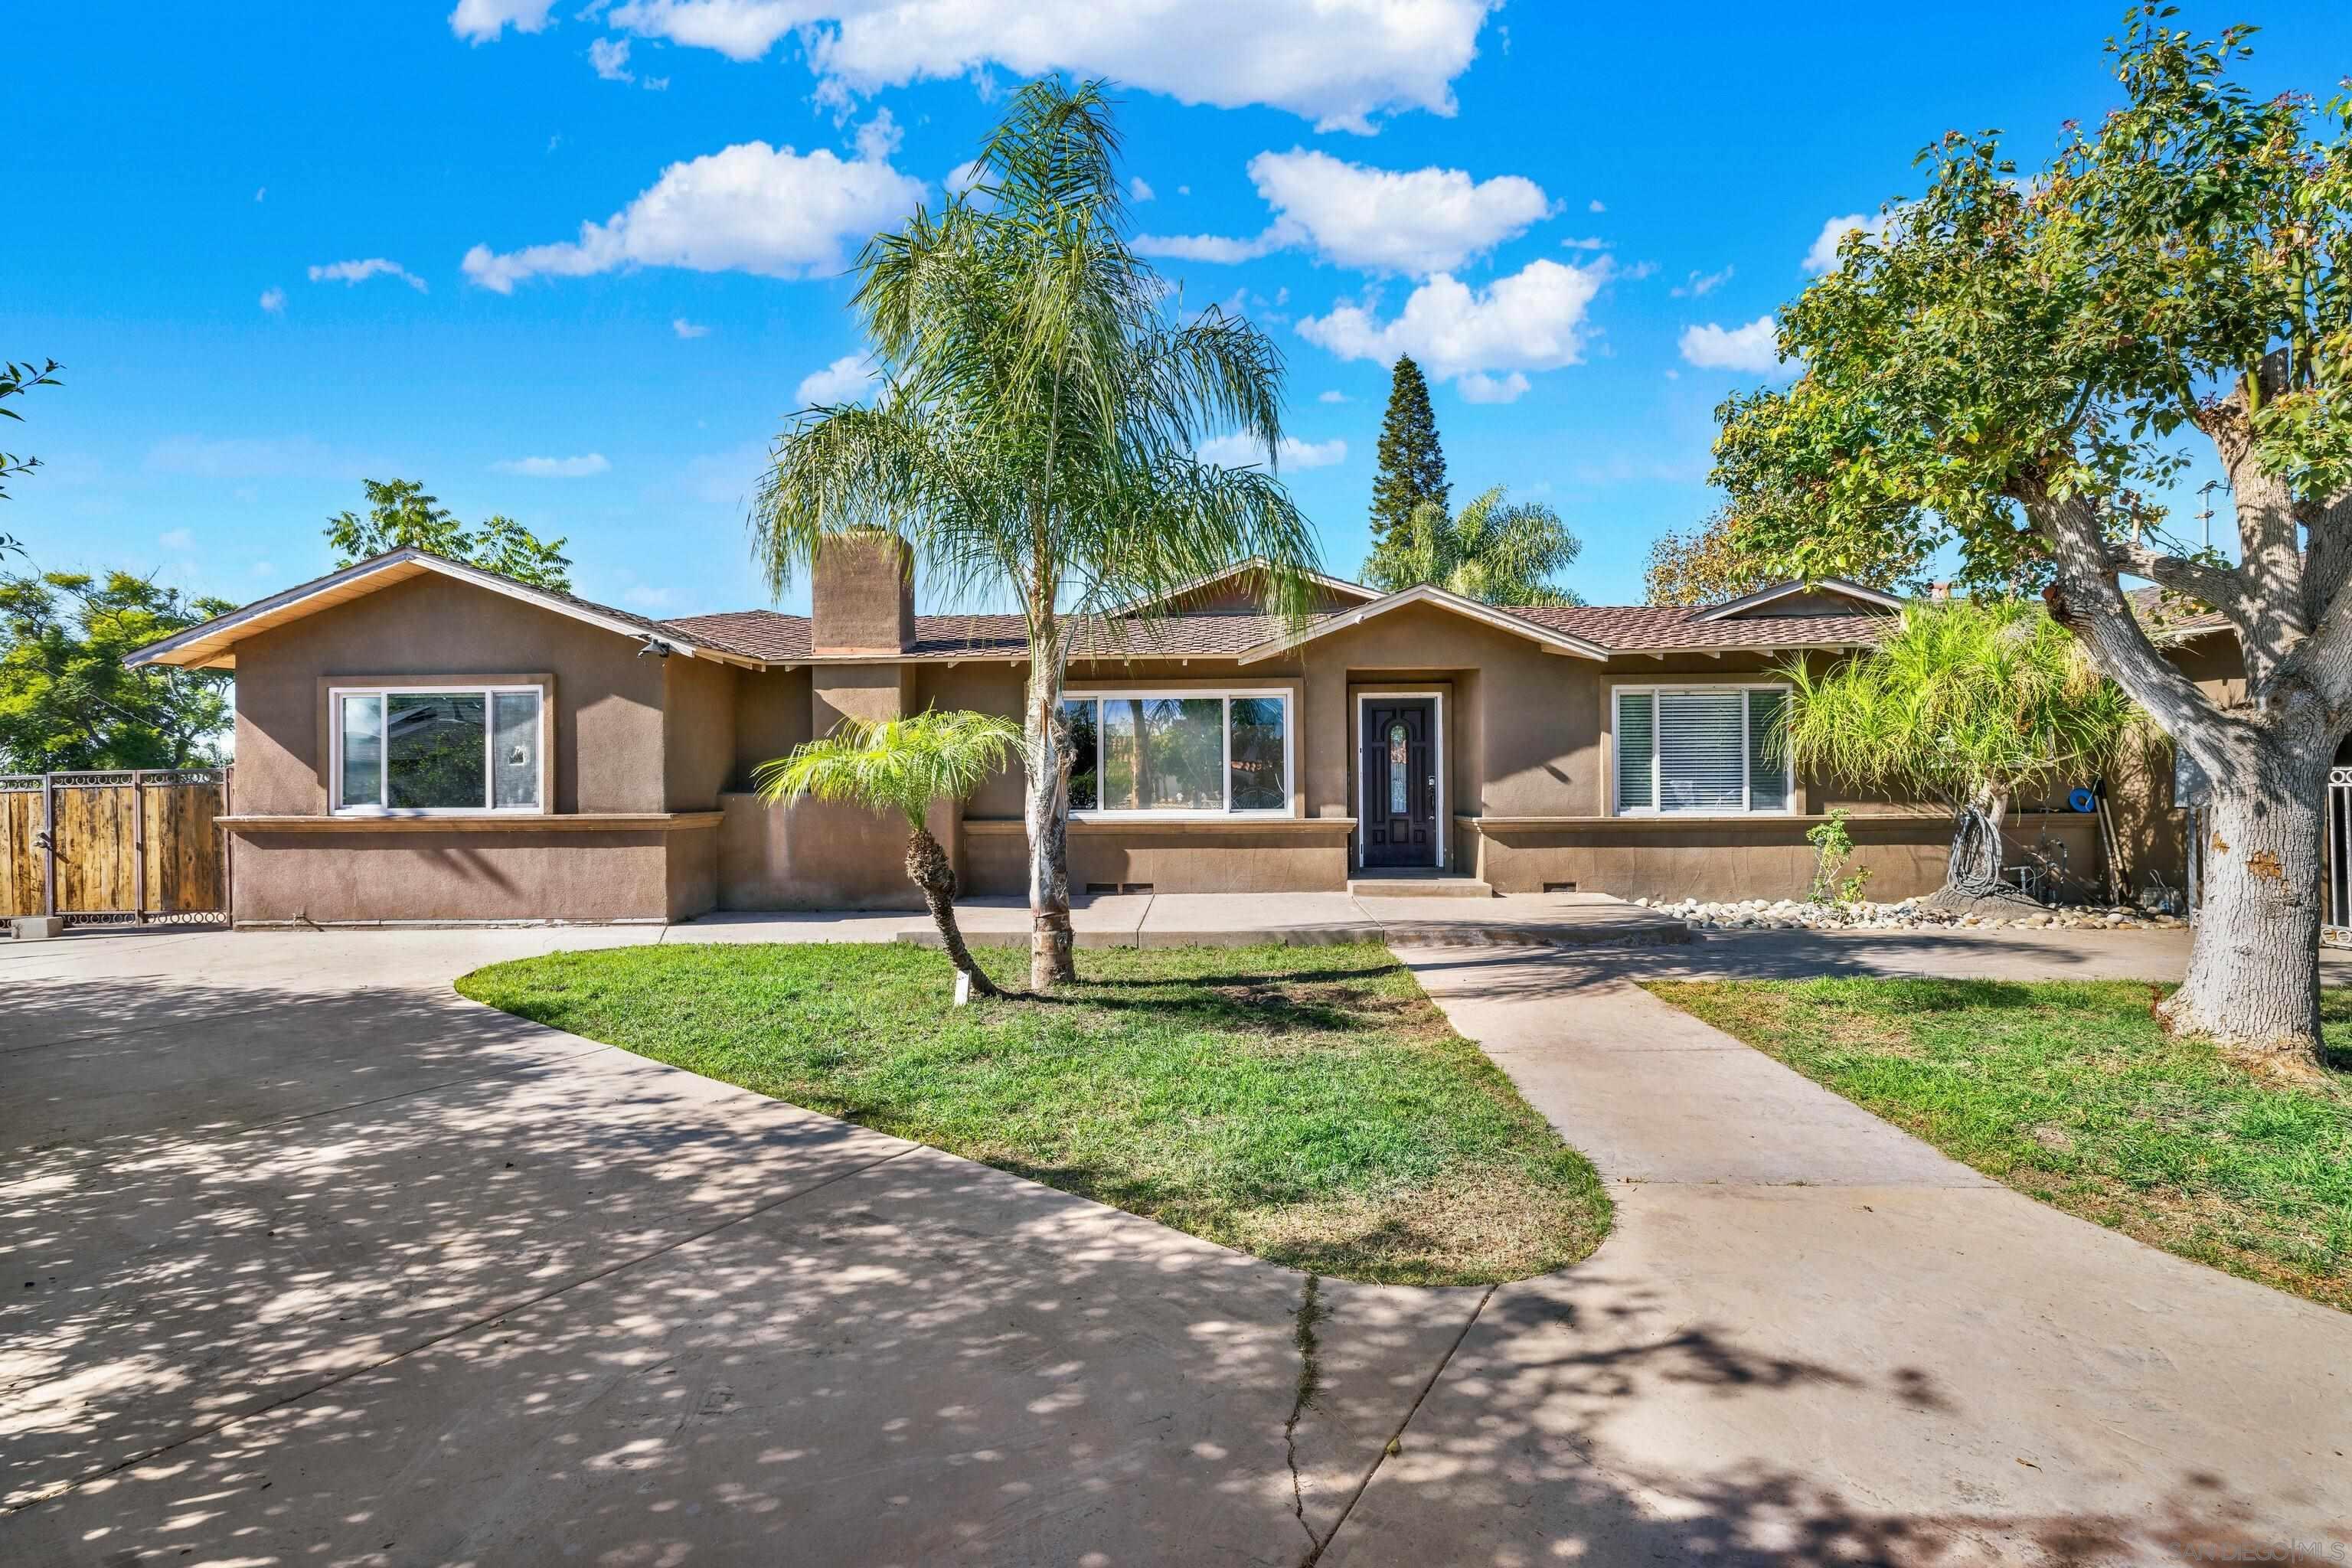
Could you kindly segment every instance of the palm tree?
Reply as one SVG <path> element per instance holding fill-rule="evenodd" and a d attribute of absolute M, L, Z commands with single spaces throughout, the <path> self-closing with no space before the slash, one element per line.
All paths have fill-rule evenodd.
<path fill-rule="evenodd" d="M 2021 787 L 2095 778 L 2112 763 L 2140 716 L 2130 698 L 2093 667 L 2079 642 L 2036 605 L 1962 601 L 1906 606 L 1894 632 L 1870 650 L 1817 673 L 1800 657 L 1780 672 L 1792 686 L 1778 747 L 1797 766 L 1864 784 L 1943 797 L 1955 810 L 1955 831 L 1945 885 L 1932 899 L 1951 905 L 2000 894 L 2001 828 L 2010 802 Z"/>
<path fill-rule="evenodd" d="M 1549 579 L 1577 560 L 1582 545 L 1550 508 L 1540 503 L 1507 504 L 1506 488 L 1497 485 L 1476 497 L 1451 518 L 1440 503 L 1426 500 L 1414 509 L 1405 528 L 1381 543 L 1364 568 L 1369 583 L 1391 594 L 1426 583 L 1485 603 L 1507 605 L 1567 605 L 1583 603 L 1580 595 L 1554 585 Z"/>
<path fill-rule="evenodd" d="M 898 810 L 909 826 L 905 870 L 922 893 L 951 962 L 979 995 L 994 996 L 1002 994 L 971 958 L 952 910 L 955 881 L 951 860 L 924 824 L 928 809 L 936 799 L 963 800 L 990 774 L 1007 765 L 1018 749 L 1019 731 L 1009 720 L 976 712 L 928 710 L 908 719 L 868 721 L 848 716 L 825 738 L 801 744 L 789 756 L 761 764 L 753 774 L 764 800 L 788 804 L 811 795 L 821 801 L 855 804 L 877 811 Z"/>
<path fill-rule="evenodd" d="M 1311 531 L 1271 470 L 1280 437 L 1282 364 L 1278 350 L 1248 321 L 1213 306 L 1185 317 L 1174 293 L 1129 246 L 1110 109 L 1098 82 L 1072 89 L 1056 79 L 1028 83 L 982 149 L 965 189 L 865 247 L 854 299 L 883 378 L 873 405 L 805 409 L 776 444 L 751 512 L 756 548 L 775 593 L 831 533 L 866 526 L 889 531 L 910 543 L 932 587 L 969 601 L 1011 596 L 1024 616 L 1030 658 L 1023 716 L 1034 989 L 1073 978 L 1066 844 L 1068 751 L 1061 696 L 1073 626 L 1089 615 L 1152 597 L 1255 556 L 1265 559 L 1274 608 L 1302 616 L 1317 553 Z M 1223 468 L 1194 457 L 1202 439 L 1237 429 L 1269 454 L 1267 467 Z"/>

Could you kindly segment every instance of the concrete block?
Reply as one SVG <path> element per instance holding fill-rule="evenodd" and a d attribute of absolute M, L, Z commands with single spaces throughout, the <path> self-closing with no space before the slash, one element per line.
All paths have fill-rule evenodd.
<path fill-rule="evenodd" d="M 66 929 L 65 918 L 60 915 L 15 917 L 12 922 L 13 939 L 19 941 L 32 941 L 46 940 L 62 936 Z"/>

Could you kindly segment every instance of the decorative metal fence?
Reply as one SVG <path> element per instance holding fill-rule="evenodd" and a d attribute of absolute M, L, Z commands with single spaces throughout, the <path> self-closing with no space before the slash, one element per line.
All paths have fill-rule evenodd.
<path fill-rule="evenodd" d="M 229 847 L 216 819 L 229 809 L 230 769 L 131 770 L 0 775 L 0 916 L 63 914 L 69 924 L 223 922 L 228 919 Z"/>
<path fill-rule="evenodd" d="M 2326 803 L 2324 868 L 2326 892 L 2322 941 L 2335 946 L 2352 946 L 2352 767 L 2331 768 Z"/>

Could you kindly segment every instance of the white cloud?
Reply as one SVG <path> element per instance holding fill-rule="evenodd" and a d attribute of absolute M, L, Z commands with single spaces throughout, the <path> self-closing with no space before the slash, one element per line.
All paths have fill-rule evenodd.
<path fill-rule="evenodd" d="M 166 550 L 176 552 L 186 552 L 194 548 L 194 535 L 191 530 L 184 527 L 169 531 L 158 536 L 158 543 Z"/>
<path fill-rule="evenodd" d="M 1802 266 L 1806 272 L 1814 274 L 1826 273 L 1838 266 L 1838 246 L 1847 233 L 1858 229 L 1874 239 L 1884 239 L 1896 216 L 1892 212 L 1882 212 L 1875 216 L 1850 214 L 1827 220 L 1803 259 Z"/>
<path fill-rule="evenodd" d="M 376 276 L 393 277 L 405 282 L 417 291 L 426 291 L 427 286 L 424 279 L 409 272 L 398 263 L 381 258 L 362 258 L 308 267 L 308 276 L 311 282 L 340 281 L 349 285 L 356 285 Z"/>
<path fill-rule="evenodd" d="M 626 68 L 631 47 L 630 40 L 600 38 L 592 41 L 588 51 L 592 66 L 599 79 L 621 82 L 631 82 L 635 76 Z"/>
<path fill-rule="evenodd" d="M 455 34 L 477 44 L 497 40 L 509 23 L 520 33 L 535 33 L 546 28 L 555 0 L 461 0 L 447 19 Z"/>
<path fill-rule="evenodd" d="M 1768 314 L 1744 325 L 1729 329 L 1712 323 L 1687 328 L 1680 338 L 1680 352 L 1685 361 L 1697 367 L 1768 374 L 1782 368 L 1776 349 L 1775 321 Z"/>
<path fill-rule="evenodd" d="M 1500 0 L 1331 0 L 1270 5 L 1257 0 L 625 0 L 604 18 L 610 26 L 750 61 L 793 33 L 820 79 L 820 100 L 841 107 L 856 97 L 923 79 L 977 77 L 993 66 L 1024 79 L 1057 70 L 1107 78 L 1183 101 L 1227 108 L 1263 103 L 1308 118 L 1320 129 L 1370 132 L 1375 116 L 1418 110 L 1451 116 L 1456 108 L 1450 85 L 1475 58 L 1480 27 Z M 524 31 L 544 25 L 549 5 L 541 0 L 465 0 L 451 23 L 461 36 L 488 40 L 509 19 Z"/>
<path fill-rule="evenodd" d="M 641 84 L 646 89 L 655 91 L 667 91 L 672 79 L 668 77 L 665 76 L 660 78 L 648 77 L 643 79 Z"/>
<path fill-rule="evenodd" d="M 584 276 L 632 266 L 671 266 L 703 271 L 736 270 L 787 279 L 836 271 L 845 267 L 844 242 L 865 238 L 905 214 L 923 196 L 923 184 L 875 157 L 841 158 L 825 149 L 803 155 L 753 141 L 666 168 L 656 182 L 603 224 L 583 222 L 577 238 L 501 254 L 478 244 L 463 258 L 463 271 L 475 282 L 502 294 L 533 276 Z"/>
<path fill-rule="evenodd" d="M 1594 214 L 1603 213 L 1607 210 L 1603 202 L 1596 198 L 1590 201 L 1588 205 L 1588 211 Z"/>
<path fill-rule="evenodd" d="M 267 187 L 263 186 L 257 189 L 254 198 L 255 203 L 260 203 L 266 200 Z"/>
<path fill-rule="evenodd" d="M 1729 264 L 1719 271 L 1709 274 L 1702 274 L 1695 270 L 1688 274 L 1687 281 L 1670 289 L 1671 296 L 1676 298 L 1703 298 L 1729 280 L 1734 275 L 1735 268 Z"/>
<path fill-rule="evenodd" d="M 1336 389 L 1327 389 L 1318 395 L 1318 402 L 1331 405 L 1345 404 L 1352 401 L 1348 395 Z"/>
<path fill-rule="evenodd" d="M 272 287 L 263 291 L 258 301 L 260 309 L 267 313 L 282 314 L 286 309 L 287 297 L 282 288 Z"/>
<path fill-rule="evenodd" d="M 1595 252 L 1609 249 L 1611 242 L 1600 237 L 1569 237 L 1561 241 L 1561 247 L 1578 251 Z"/>
<path fill-rule="evenodd" d="M 1344 359 L 1364 359 L 1385 364 L 1409 353 L 1437 379 L 1480 378 L 1464 386 L 1465 396 L 1503 402 L 1527 390 L 1503 373 L 1542 371 L 1580 363 L 1583 354 L 1586 312 L 1601 288 L 1615 275 L 1612 262 L 1604 257 L 1580 268 L 1542 258 L 1477 290 L 1443 272 L 1414 289 L 1397 317 L 1383 323 L 1371 304 L 1344 303 L 1319 318 L 1302 319 L 1297 327 L 1302 335 Z"/>
<path fill-rule="evenodd" d="M 803 407 L 846 403 L 860 399 L 877 379 L 867 354 L 853 353 L 832 361 L 826 367 L 803 378 L 796 389 L 796 397 Z"/>
<path fill-rule="evenodd" d="M 1228 467 L 1265 464 L 1265 447 L 1255 437 L 1235 432 L 1203 442 L 1195 454 L 1202 461 Z M 1304 469 L 1333 466 L 1345 461 L 1348 444 L 1339 437 L 1321 443 L 1307 442 L 1286 436 L 1278 443 L 1279 467 Z"/>
<path fill-rule="evenodd" d="M 513 476 L 547 479 L 575 479 L 597 476 L 608 472 L 612 465 L 600 452 L 571 457 L 529 457 L 495 462 L 491 466 L 495 471 Z"/>
<path fill-rule="evenodd" d="M 1530 384 L 1524 374 L 1515 371 L 1498 378 L 1479 372 L 1465 374 L 1455 382 L 1456 390 L 1465 402 L 1473 404 L 1507 404 L 1514 402 L 1530 389 Z"/>
<path fill-rule="evenodd" d="M 1139 176 L 1132 176 L 1129 183 L 1129 190 L 1131 199 L 1139 203 L 1147 203 L 1155 199 L 1155 194 L 1150 184 Z"/>
<path fill-rule="evenodd" d="M 712 329 L 709 325 L 694 323 L 684 318 L 676 318 L 672 323 L 674 333 L 682 340 L 692 340 L 709 336 Z"/>
<path fill-rule="evenodd" d="M 1309 246 L 1324 259 L 1345 267 L 1419 277 L 1456 268 L 1549 216 L 1551 206 L 1540 186 L 1520 176 L 1504 175 L 1479 182 L 1464 171 L 1431 167 L 1402 173 L 1351 163 L 1316 151 L 1296 148 L 1286 153 L 1261 152 L 1247 166 L 1256 190 L 1276 214 L 1270 226 L 1254 239 L 1230 239 L 1213 236 L 1138 237 L 1137 247 L 1145 253 L 1212 262 L 1242 261 L 1295 245 Z"/>

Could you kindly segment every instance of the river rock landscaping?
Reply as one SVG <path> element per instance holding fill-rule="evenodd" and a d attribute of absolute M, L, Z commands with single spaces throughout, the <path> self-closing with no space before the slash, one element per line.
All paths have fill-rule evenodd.
<path fill-rule="evenodd" d="M 1813 902 L 1793 900 L 1710 902 L 1691 899 L 1678 900 L 1635 899 L 1634 903 L 1685 921 L 1694 929 L 1900 930 L 1905 929 L 2031 929 L 2170 930 L 2186 928 L 2182 918 L 2124 906 L 2065 905 L 2026 909 L 2017 914 L 1963 912 L 1930 907 L 1916 898 L 1895 902 Z"/>

